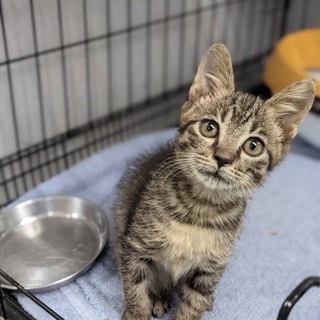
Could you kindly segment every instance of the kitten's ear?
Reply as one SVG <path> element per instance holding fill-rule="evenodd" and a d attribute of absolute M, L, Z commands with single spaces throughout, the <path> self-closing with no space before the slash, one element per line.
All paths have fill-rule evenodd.
<path fill-rule="evenodd" d="M 299 125 L 301 124 L 304 118 L 312 106 L 315 96 L 315 81 L 311 79 L 295 82 L 275 95 L 267 101 L 268 108 L 270 108 L 275 114 L 277 119 L 282 127 L 285 138 L 289 139 L 293 139 L 297 133 Z"/>
<path fill-rule="evenodd" d="M 208 50 L 202 58 L 200 63 L 193 83 L 190 89 L 189 96 L 189 100 L 195 100 L 209 93 L 213 94 L 214 96 L 223 95 L 230 92 L 234 92 L 234 79 L 231 59 L 228 51 L 226 47 L 222 44 L 213 44 Z"/>

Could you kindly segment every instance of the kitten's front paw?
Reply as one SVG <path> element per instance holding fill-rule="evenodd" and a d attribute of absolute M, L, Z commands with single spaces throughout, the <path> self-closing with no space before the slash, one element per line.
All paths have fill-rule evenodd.
<path fill-rule="evenodd" d="M 163 317 L 168 311 L 170 307 L 170 303 L 169 301 L 155 300 L 154 303 L 153 307 L 152 314 L 154 317 L 159 318 Z"/>

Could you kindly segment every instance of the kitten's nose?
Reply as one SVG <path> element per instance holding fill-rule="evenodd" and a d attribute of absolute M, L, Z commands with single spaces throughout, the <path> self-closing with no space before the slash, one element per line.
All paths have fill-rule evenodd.
<path fill-rule="evenodd" d="M 215 159 L 217 160 L 218 166 L 219 168 L 225 165 L 226 164 L 230 164 L 231 162 L 231 160 L 227 158 L 220 157 L 219 155 L 215 155 Z"/>
<path fill-rule="evenodd" d="M 230 151 L 223 148 L 218 148 L 215 153 L 214 157 L 218 164 L 218 166 L 219 168 L 227 164 L 228 164 L 232 163 L 233 159 L 232 155 L 231 155 Z"/>

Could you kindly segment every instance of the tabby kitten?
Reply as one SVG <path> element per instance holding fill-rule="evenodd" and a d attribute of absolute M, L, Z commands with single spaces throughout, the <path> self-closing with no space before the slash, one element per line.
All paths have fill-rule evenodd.
<path fill-rule="evenodd" d="M 122 320 L 148 320 L 152 316 L 161 317 L 168 311 L 174 284 L 181 296 L 181 303 L 175 315 L 174 320 L 200 320 L 205 311 L 212 308 L 214 289 L 222 275 L 240 231 L 247 203 L 253 190 L 262 184 L 268 174 L 287 154 L 300 124 L 311 107 L 315 94 L 315 85 L 313 80 L 298 81 L 266 101 L 248 94 L 235 91 L 231 59 L 227 50 L 222 44 L 215 44 L 207 52 L 202 59 L 189 94 L 189 98 L 182 107 L 179 134 L 175 140 L 139 161 L 126 173 L 122 183 L 122 192 L 117 205 L 117 234 L 115 251 L 124 287 L 125 305 Z"/>

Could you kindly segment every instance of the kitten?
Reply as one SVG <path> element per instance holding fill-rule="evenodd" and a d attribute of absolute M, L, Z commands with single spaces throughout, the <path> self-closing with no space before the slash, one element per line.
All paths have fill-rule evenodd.
<path fill-rule="evenodd" d="M 215 44 L 207 52 L 201 61 L 189 94 L 189 98 L 182 107 L 179 133 L 176 139 L 148 156 L 137 161 L 134 167 L 127 172 L 122 183 L 122 192 L 117 205 L 117 235 L 115 251 L 124 287 L 125 305 L 122 320 L 149 320 L 151 316 L 162 317 L 169 308 L 173 286 L 176 285 L 181 296 L 181 303 L 175 315 L 174 320 L 200 320 L 205 311 L 212 308 L 214 289 L 223 273 L 240 231 L 247 203 L 253 190 L 262 184 L 268 174 L 287 154 L 300 124 L 311 107 L 315 94 L 314 80 L 305 80 L 296 82 L 266 101 L 248 94 L 235 91 L 231 59 L 227 50 L 222 44 Z"/>

